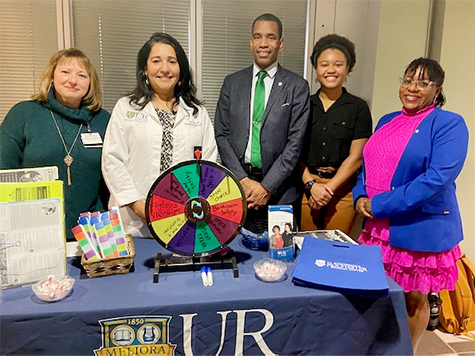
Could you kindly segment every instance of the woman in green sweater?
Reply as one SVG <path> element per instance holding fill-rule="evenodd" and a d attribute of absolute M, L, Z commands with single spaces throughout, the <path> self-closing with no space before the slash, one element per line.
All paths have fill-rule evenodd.
<path fill-rule="evenodd" d="M 32 96 L 32 100 L 18 103 L 10 110 L 0 127 L 0 169 L 11 169 L 48 166 L 57 166 L 59 170 L 59 178 L 64 181 L 65 219 L 67 240 L 75 240 L 70 229 L 76 225 L 80 212 L 106 210 L 109 194 L 102 178 L 100 165 L 102 148 L 102 142 L 110 114 L 101 108 L 102 97 L 97 74 L 92 64 L 83 52 L 74 48 L 59 51 L 53 55 L 45 71 L 38 93 Z"/>

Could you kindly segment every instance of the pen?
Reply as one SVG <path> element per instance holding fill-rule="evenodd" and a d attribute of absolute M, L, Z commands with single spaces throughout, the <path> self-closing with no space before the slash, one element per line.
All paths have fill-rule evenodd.
<path fill-rule="evenodd" d="M 213 284 L 213 278 L 211 270 L 211 268 L 212 267 L 208 266 L 206 268 L 207 273 L 208 285 L 208 286 L 212 286 Z"/>
<path fill-rule="evenodd" d="M 201 276 L 203 284 L 203 286 L 208 286 L 208 281 L 206 267 L 204 266 L 202 267 L 201 268 Z"/>

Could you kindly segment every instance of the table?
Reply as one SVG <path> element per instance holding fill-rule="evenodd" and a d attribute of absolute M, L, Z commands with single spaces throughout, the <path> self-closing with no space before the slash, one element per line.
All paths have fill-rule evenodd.
<path fill-rule="evenodd" d="M 271 354 L 288 355 L 292 354 L 359 355 L 413 355 L 406 317 L 403 291 L 389 277 L 390 297 L 375 299 L 344 295 L 333 292 L 294 286 L 291 281 L 292 263 L 288 263 L 287 278 L 277 283 L 265 283 L 256 278 L 253 268 L 254 262 L 267 256 L 266 252 L 249 250 L 240 245 L 240 235 L 230 245 L 235 252 L 239 267 L 239 278 L 233 278 L 232 269 L 213 270 L 214 286 L 203 287 L 200 272 L 191 271 L 160 273 L 159 283 L 152 282 L 155 255 L 159 252 L 168 253 L 153 239 L 135 239 L 136 253 L 135 263 L 131 273 L 88 279 L 81 268 L 79 258 L 68 259 L 68 273 L 76 279 L 73 291 L 67 298 L 55 303 L 43 303 L 33 293 L 30 286 L 4 290 L 0 313 L 1 331 L 0 354 L 87 355 L 126 355 L 134 353 L 142 355 L 191 354 L 198 355 L 254 355 Z"/>

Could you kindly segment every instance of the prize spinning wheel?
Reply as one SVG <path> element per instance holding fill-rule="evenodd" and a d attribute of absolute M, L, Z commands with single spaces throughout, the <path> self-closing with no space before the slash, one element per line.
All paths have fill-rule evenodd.
<path fill-rule="evenodd" d="M 159 176 L 150 189 L 146 202 L 146 218 L 149 229 L 156 240 L 167 249 L 180 255 L 198 257 L 210 255 L 223 249 L 239 232 L 239 228 L 244 222 L 247 210 L 247 206 L 244 193 L 234 174 L 222 166 L 212 162 L 203 160 L 192 160 L 183 162 L 168 169 Z"/>

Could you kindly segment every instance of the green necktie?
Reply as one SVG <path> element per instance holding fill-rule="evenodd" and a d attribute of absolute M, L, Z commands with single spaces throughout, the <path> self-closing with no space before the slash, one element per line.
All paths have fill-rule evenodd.
<path fill-rule="evenodd" d="M 258 74 L 258 79 L 256 83 L 255 89 L 253 106 L 252 127 L 251 155 L 251 164 L 255 167 L 260 168 L 262 167 L 261 156 L 260 139 L 260 135 L 262 120 L 264 115 L 265 107 L 265 88 L 264 79 L 267 74 L 267 71 L 260 71 Z"/>

